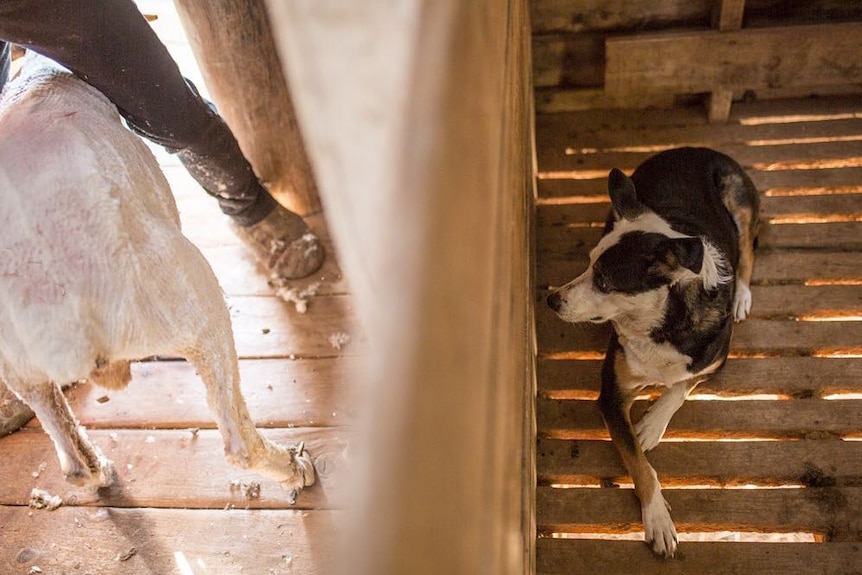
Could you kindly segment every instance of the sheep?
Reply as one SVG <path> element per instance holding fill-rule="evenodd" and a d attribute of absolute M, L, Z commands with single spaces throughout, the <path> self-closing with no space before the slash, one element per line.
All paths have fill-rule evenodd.
<path fill-rule="evenodd" d="M 113 483 L 113 464 L 89 438 L 71 410 L 59 386 L 85 379 L 110 389 L 124 388 L 131 379 L 130 362 L 154 355 L 179 356 L 193 364 L 206 387 L 208 402 L 224 441 L 226 457 L 232 464 L 274 479 L 293 493 L 315 482 L 312 459 L 302 445 L 286 448 L 266 440 L 254 426 L 243 398 L 229 312 L 216 277 L 200 251 L 181 233 L 178 211 L 168 183 L 148 147 L 122 124 L 117 109 L 100 92 L 46 58 L 30 53 L 19 75 L 5 87 L 0 103 L 0 379 L 32 409 L 53 441 L 65 479 L 74 485 L 104 487 Z"/>

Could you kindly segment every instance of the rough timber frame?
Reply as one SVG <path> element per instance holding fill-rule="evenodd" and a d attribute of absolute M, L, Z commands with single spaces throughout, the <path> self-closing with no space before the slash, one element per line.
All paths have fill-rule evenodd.
<path fill-rule="evenodd" d="M 347 0 L 268 2 L 272 26 L 339 255 L 356 297 L 360 320 L 368 338 L 368 363 L 356 382 L 367 386 L 367 432 L 360 450 L 363 470 L 358 481 L 356 512 L 364 521 L 358 548 L 351 555 L 349 571 L 354 574 L 412 573 L 487 574 L 524 573 L 531 571 L 533 536 L 533 343 L 531 309 L 530 232 L 533 180 L 528 4 L 525 0 L 491 1 L 433 0 L 358 2 Z"/>

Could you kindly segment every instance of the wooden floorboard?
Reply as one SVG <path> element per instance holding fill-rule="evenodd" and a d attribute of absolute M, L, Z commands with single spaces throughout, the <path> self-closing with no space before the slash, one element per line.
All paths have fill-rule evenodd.
<path fill-rule="evenodd" d="M 115 484 L 96 493 L 69 485 L 63 480 L 51 440 L 39 430 L 22 431 L 3 440 L 5 466 L 0 471 L 0 484 L 5 486 L 0 498 L 0 505 L 28 506 L 31 490 L 37 488 L 58 496 L 73 505 L 162 508 L 176 508 L 331 509 L 343 506 L 344 502 L 337 479 L 337 471 L 346 467 L 345 451 L 348 441 L 348 432 L 335 428 L 309 429 L 305 428 L 265 430 L 264 436 L 281 443 L 292 444 L 303 440 L 321 471 L 318 484 L 300 492 L 294 504 L 289 503 L 290 496 L 276 482 L 233 467 L 222 457 L 223 441 L 216 430 L 181 429 L 137 430 L 115 429 L 89 430 L 90 437 L 114 463 L 117 480 Z M 241 484 L 254 484 L 261 486 L 259 493 L 249 493 Z"/>
<path fill-rule="evenodd" d="M 217 573 L 221 575 L 245 575 L 249 573 L 280 574 L 296 573 L 314 575 L 326 573 L 331 562 L 332 537 L 339 519 L 339 513 L 334 511 L 276 510 L 209 510 L 90 507 L 62 507 L 54 511 L 32 511 L 25 507 L 0 506 L 0 535 L 3 543 L 0 555 L 0 572 L 11 574 L 22 573 L 87 573 L 108 575 Z"/>
<path fill-rule="evenodd" d="M 176 197 L 184 232 L 201 250 L 216 272 L 230 310 L 244 394 L 253 419 L 268 438 L 289 445 L 303 440 L 315 463 L 319 482 L 299 494 L 295 501 L 275 482 L 231 466 L 225 459 L 223 442 L 207 406 L 203 384 L 191 366 L 178 358 L 150 358 L 132 365 L 133 380 L 125 390 L 108 390 L 80 382 L 65 392 L 72 407 L 94 441 L 115 464 L 116 484 L 98 491 L 77 489 L 63 480 L 52 444 L 35 419 L 23 430 L 0 439 L 0 573 L 169 575 L 328 574 L 340 543 L 337 536 L 347 498 L 343 489 L 350 472 L 348 453 L 354 413 L 351 364 L 362 356 L 362 335 L 356 331 L 350 289 L 340 270 L 323 215 L 308 219 L 323 241 L 328 257 L 322 269 L 306 279 L 275 286 L 236 237 L 214 200 L 199 188 L 173 155 L 153 146 Z M 142 0 L 141 9 L 160 16 L 154 25 L 186 75 L 205 90 L 169 0 Z M 35 487 L 62 498 L 63 506 L 53 511 L 30 509 L 27 504 Z M 290 288 L 305 293 L 306 310 L 282 296 Z"/>
<path fill-rule="evenodd" d="M 849 573 L 859 569 L 862 540 L 859 452 L 862 433 L 862 169 L 862 100 L 857 98 L 736 103 L 728 124 L 707 125 L 702 109 L 598 111 L 540 115 L 537 119 L 538 174 L 536 327 L 538 344 L 537 455 L 537 570 L 538 574 L 631 573 Z M 728 364 L 713 379 L 700 385 L 673 418 L 663 442 L 648 455 L 664 485 L 682 541 L 678 558 L 668 561 L 656 560 L 642 540 L 639 506 L 596 406 L 602 359 L 609 335 L 608 326 L 570 325 L 559 320 L 543 303 L 550 287 L 563 285 L 584 271 L 609 211 L 605 176 L 613 166 L 629 170 L 657 151 L 679 145 L 702 145 L 725 151 L 744 165 L 761 194 L 763 225 L 756 253 L 751 317 L 735 327 Z M 647 389 L 632 409 L 635 422 L 647 410 L 656 395 Z"/>
<path fill-rule="evenodd" d="M 841 575 L 855 572 L 862 563 L 862 547 L 854 543 L 827 543 L 823 544 L 768 542 L 733 542 L 729 534 L 727 542 L 683 542 L 679 559 L 671 561 L 658 561 L 651 557 L 649 549 L 640 542 L 625 541 L 554 539 L 539 539 L 537 547 L 537 575 L 574 575 L 578 573 L 601 573 L 605 575 L 631 575 L 634 564 L 637 573 L 644 575 L 688 575 L 692 573 L 703 575 L 746 575 L 754 572 L 760 575 Z M 619 561 L 624 556 L 627 561 Z"/>

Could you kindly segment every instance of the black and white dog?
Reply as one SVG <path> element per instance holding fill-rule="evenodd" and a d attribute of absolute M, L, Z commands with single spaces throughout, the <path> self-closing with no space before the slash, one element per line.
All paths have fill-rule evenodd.
<path fill-rule="evenodd" d="M 658 444 L 671 418 L 697 384 L 722 366 L 728 353 L 734 320 L 744 320 L 751 308 L 750 284 L 758 222 L 759 196 L 752 182 L 735 160 L 706 148 L 679 148 L 656 154 L 637 168 L 631 178 L 616 168 L 610 172 L 608 186 L 613 210 L 600 241 L 590 254 L 590 267 L 578 277 L 549 295 L 548 304 L 565 322 L 612 322 L 613 330 L 603 367 L 599 406 L 611 436 L 633 480 L 641 506 L 646 540 L 657 555 L 673 556 L 679 542 L 655 471 L 643 454 Z M 668 387 L 636 426 L 631 424 L 630 407 L 638 391 L 654 384 Z"/>

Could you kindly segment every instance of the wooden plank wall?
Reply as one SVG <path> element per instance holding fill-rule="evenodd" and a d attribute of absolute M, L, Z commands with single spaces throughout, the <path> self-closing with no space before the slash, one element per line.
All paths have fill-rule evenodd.
<path fill-rule="evenodd" d="M 859 3 L 822 0 L 811 2 L 778 3 L 771 0 L 700 0 L 692 2 L 657 2 L 646 0 L 631 2 L 567 2 L 560 0 L 533 0 L 531 5 L 534 25 L 534 76 L 538 111 L 559 111 L 615 107 L 668 107 L 681 100 L 688 101 L 713 95 L 710 112 L 714 120 L 727 120 L 730 100 L 826 94 L 860 93 L 862 81 L 860 55 L 862 51 L 862 7 Z"/>
<path fill-rule="evenodd" d="M 823 98 L 734 104 L 728 124 L 710 126 L 701 109 L 593 111 L 537 116 L 540 203 L 537 216 L 538 458 L 537 518 L 538 522 L 537 572 L 541 575 L 586 573 L 811 574 L 855 573 L 862 564 L 862 446 L 862 214 L 862 98 Z M 609 205 L 605 191 L 607 171 L 614 166 L 629 171 L 658 150 L 683 145 L 707 145 L 728 153 L 745 166 L 761 193 L 764 223 L 755 262 L 752 316 L 735 329 L 730 361 L 719 375 L 699 388 L 673 418 L 665 440 L 649 455 L 665 487 L 682 540 L 680 558 L 669 561 L 656 560 L 644 543 L 623 538 L 642 538 L 639 509 L 624 469 L 609 440 L 594 401 L 598 394 L 600 365 L 608 335 L 607 329 L 562 323 L 542 302 L 549 286 L 561 285 L 585 269 L 588 251 L 598 240 Z M 647 397 L 635 405 L 634 418 L 644 412 Z"/>
<path fill-rule="evenodd" d="M 336 245 L 357 301 L 357 314 L 366 333 L 369 352 L 367 366 L 355 376 L 368 398 L 359 411 L 367 426 L 353 454 L 357 467 L 353 530 L 345 534 L 354 544 L 344 571 L 354 575 L 397 573 L 497 574 L 530 572 L 532 563 L 533 365 L 529 234 L 532 205 L 532 96 L 528 72 L 530 27 L 525 0 L 463 2 L 459 0 L 358 3 L 348 0 L 269 2 L 271 20 Z"/>

